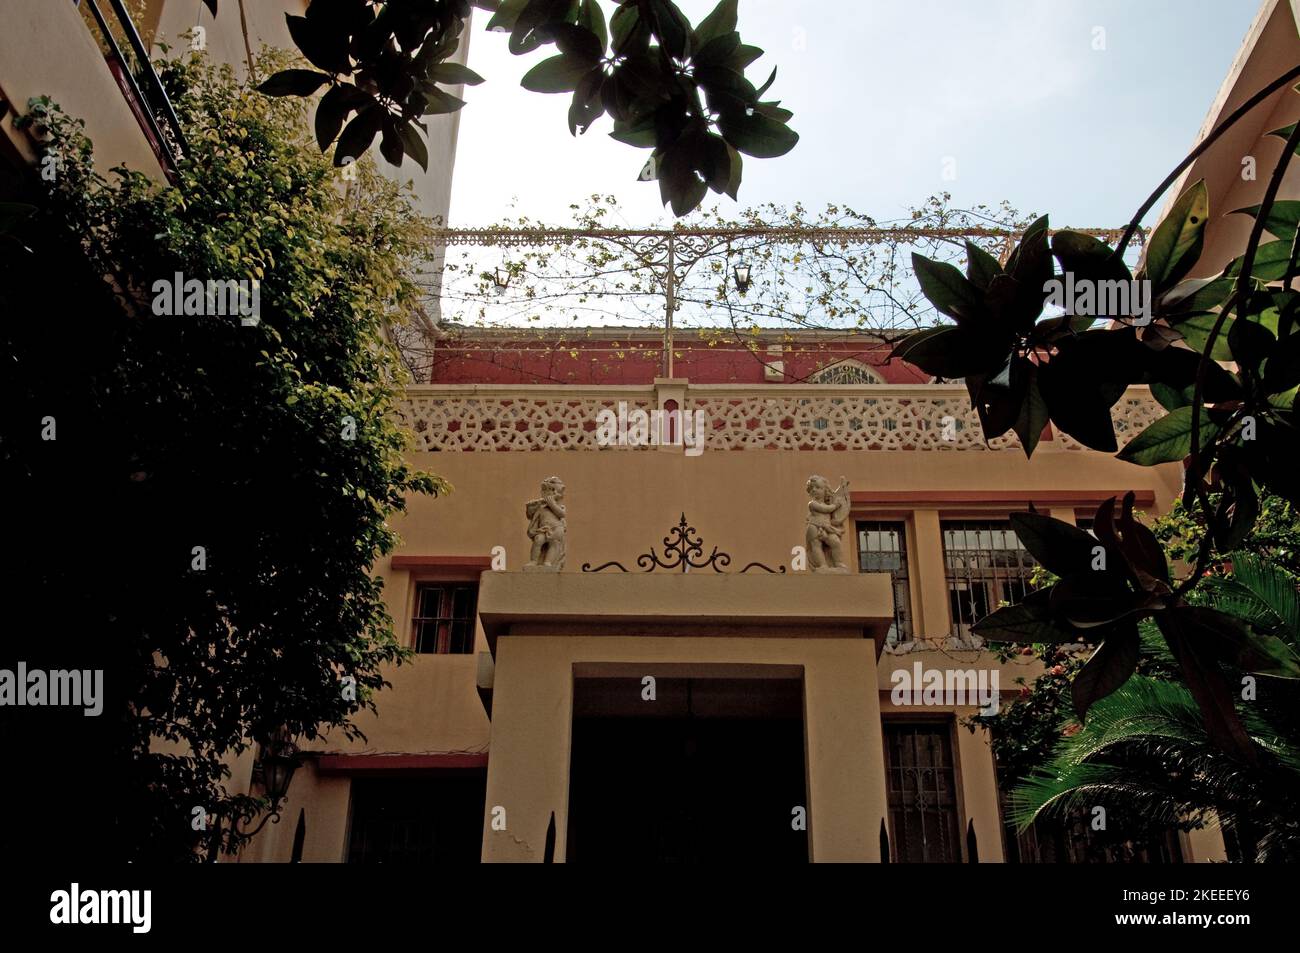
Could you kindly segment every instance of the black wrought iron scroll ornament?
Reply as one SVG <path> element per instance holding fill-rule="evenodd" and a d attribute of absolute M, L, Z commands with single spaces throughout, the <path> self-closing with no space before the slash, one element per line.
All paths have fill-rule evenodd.
<path fill-rule="evenodd" d="M 663 539 L 664 555 L 660 556 L 654 547 L 637 557 L 637 564 L 645 573 L 661 569 L 686 573 L 693 569 L 711 569 L 717 573 L 723 573 L 731 562 L 731 556 L 725 552 L 720 552 L 715 545 L 708 556 L 704 556 L 704 544 L 694 527 L 689 524 L 683 512 L 679 522 Z M 582 565 L 582 572 L 599 572 L 614 566 L 625 573 L 630 571 L 618 561 L 609 561 L 593 568 L 589 562 Z M 760 562 L 751 562 L 741 569 L 740 574 L 756 567 L 773 574 L 786 574 L 786 566 L 780 565 L 777 569 L 773 569 Z"/>

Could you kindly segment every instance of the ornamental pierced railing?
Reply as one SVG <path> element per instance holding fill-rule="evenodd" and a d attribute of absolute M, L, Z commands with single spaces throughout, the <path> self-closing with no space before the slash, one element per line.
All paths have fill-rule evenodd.
<path fill-rule="evenodd" d="M 1019 449 L 1019 440 L 1011 432 L 986 444 L 964 385 L 677 385 L 659 390 L 652 386 L 420 385 L 409 387 L 397 415 L 414 436 L 414 449 L 434 452 L 564 450 L 642 450 L 701 439 L 705 450 L 884 450 L 981 451 Z M 1121 446 L 1163 413 L 1145 387 L 1132 387 L 1111 411 Z M 1085 450 L 1077 441 L 1053 430 L 1041 449 Z M 649 416 L 659 410 L 650 427 L 636 432 L 637 411 Z M 612 420 L 620 421 L 618 438 L 610 440 Z"/>
<path fill-rule="evenodd" d="M 964 386 L 813 385 L 782 388 L 779 393 L 761 388 L 739 389 L 706 385 L 691 388 L 690 410 L 703 412 L 709 449 L 852 450 L 944 450 L 989 449 L 984 443 L 977 416 Z M 994 440 L 990 449 L 1005 449 L 1019 446 L 1013 434 Z"/>
<path fill-rule="evenodd" d="M 398 415 L 414 436 L 416 450 L 451 452 L 460 451 L 601 450 L 599 429 L 600 413 L 605 408 L 616 414 L 622 402 L 628 410 L 652 411 L 656 403 L 653 387 L 558 387 L 463 385 L 446 387 L 418 386 L 409 388 L 405 399 L 399 406 Z"/>

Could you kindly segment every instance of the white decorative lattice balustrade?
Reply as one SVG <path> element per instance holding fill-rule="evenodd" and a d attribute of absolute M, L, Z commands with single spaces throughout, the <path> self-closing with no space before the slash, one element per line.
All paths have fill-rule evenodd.
<path fill-rule="evenodd" d="M 606 407 L 617 412 L 619 403 L 624 401 L 629 411 L 635 408 L 649 411 L 655 405 L 653 387 L 604 388 L 580 387 L 563 388 L 480 385 L 420 386 L 411 387 L 398 409 L 398 417 L 415 436 L 415 449 L 433 451 L 458 451 L 599 449 L 597 429 L 600 411 Z"/>
<path fill-rule="evenodd" d="M 865 450 L 941 450 L 986 449 L 966 388 L 940 385 L 893 386 L 889 385 L 794 386 L 769 389 L 704 386 L 691 387 L 689 409 L 704 411 L 708 446 L 714 449 Z M 993 450 L 1019 446 L 1014 434 L 993 441 Z"/>
<path fill-rule="evenodd" d="M 415 437 L 415 449 L 445 452 L 460 451 L 602 449 L 600 437 L 600 411 L 649 412 L 662 406 L 667 392 L 688 413 L 702 412 L 706 449 L 857 450 L 1002 450 L 1019 448 L 1019 440 L 1011 433 L 985 444 L 975 412 L 963 385 L 689 385 L 658 389 L 652 386 L 621 386 L 420 385 L 411 387 L 399 407 L 399 417 Z M 1164 412 L 1144 388 L 1132 388 L 1112 409 L 1119 444 L 1124 444 Z M 1081 444 L 1057 432 L 1054 440 L 1040 445 L 1081 451 Z"/>

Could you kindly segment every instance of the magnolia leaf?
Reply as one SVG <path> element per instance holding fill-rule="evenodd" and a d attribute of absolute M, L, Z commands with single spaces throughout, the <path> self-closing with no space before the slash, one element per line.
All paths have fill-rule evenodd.
<path fill-rule="evenodd" d="M 521 80 L 521 85 L 526 89 L 541 93 L 561 93 L 574 91 L 581 80 L 592 68 L 590 62 L 580 58 L 561 54 L 543 60 L 530 69 Z"/>
<path fill-rule="evenodd" d="M 950 263 L 934 261 L 914 252 L 912 256 L 913 269 L 922 291 L 937 310 L 957 320 L 959 324 L 979 317 L 983 310 L 983 300 L 978 288 Z"/>
<path fill-rule="evenodd" d="M 1071 684 L 1071 696 L 1075 712 L 1080 720 L 1085 720 L 1089 708 L 1097 701 L 1110 695 L 1127 681 L 1135 672 L 1139 656 L 1140 640 L 1135 622 L 1114 630 L 1097 649 L 1075 676 Z"/>
<path fill-rule="evenodd" d="M 1250 762 L 1257 760 L 1253 743 L 1235 710 L 1235 697 L 1220 668 L 1214 642 L 1221 637 L 1217 631 L 1204 629 L 1197 617 L 1183 612 L 1169 611 L 1156 614 L 1155 620 L 1181 670 L 1184 681 L 1199 706 L 1208 735 L 1219 747 Z"/>
<path fill-rule="evenodd" d="M 695 39 L 696 49 L 701 48 L 710 41 L 718 37 L 733 33 L 737 29 L 738 15 L 738 0 L 721 0 L 712 12 L 702 20 L 695 30 Z"/>
<path fill-rule="evenodd" d="M 1052 612 L 1080 629 L 1107 625 L 1143 610 L 1148 602 L 1146 594 L 1131 591 L 1124 576 L 1118 570 L 1109 568 L 1075 573 L 1063 579 L 1054 587 L 1051 602 Z"/>
<path fill-rule="evenodd" d="M 1290 241 L 1294 239 L 1300 217 L 1300 201 L 1279 199 L 1274 202 L 1265 218 L 1264 229 L 1278 239 Z M 1258 217 L 1262 206 L 1259 204 L 1235 210 L 1229 214 L 1248 214 L 1252 219 Z"/>
<path fill-rule="evenodd" d="M 434 66 L 428 73 L 428 77 L 431 81 L 444 85 L 479 85 L 485 81 L 479 74 L 460 63 L 452 62 L 442 62 Z"/>
<path fill-rule="evenodd" d="M 974 624 L 972 632 L 988 642 L 1005 642 L 1058 644 L 1080 641 L 1080 633 L 1054 623 L 1047 597 L 1050 593 L 1049 589 L 1036 591 L 1017 604 L 999 608 Z"/>
<path fill-rule="evenodd" d="M 1178 321 L 1177 330 L 1189 346 L 1198 353 L 1204 353 L 1210 336 L 1219 321 L 1219 313 L 1208 312 Z M 1229 346 L 1228 334 L 1235 319 L 1229 318 L 1224 321 L 1214 341 L 1210 356 L 1214 361 L 1232 361 L 1232 352 Z"/>
<path fill-rule="evenodd" d="M 399 121 L 397 131 L 403 146 L 405 154 L 414 160 L 424 171 L 428 172 L 428 151 L 425 141 L 413 124 Z"/>
<path fill-rule="evenodd" d="M 1258 246 L 1252 268 L 1252 276 L 1261 281 L 1276 281 L 1283 278 L 1290 263 L 1292 244 L 1291 240 L 1278 240 L 1262 243 Z M 1239 275 L 1243 262 L 1243 257 L 1237 257 L 1229 264 L 1224 275 L 1235 278 Z"/>
<path fill-rule="evenodd" d="M 331 74 L 350 73 L 352 67 L 349 52 L 350 38 L 346 32 L 331 29 L 328 25 L 318 20 L 286 14 L 285 18 L 293 41 L 306 58 L 315 66 Z"/>
<path fill-rule="evenodd" d="M 1010 515 L 1010 523 L 1018 539 L 1042 566 L 1054 574 L 1062 577 L 1090 571 L 1094 560 L 1094 549 L 1099 543 L 1092 535 L 1072 524 L 1036 512 L 1017 512 Z"/>
<path fill-rule="evenodd" d="M 1119 458 L 1144 466 L 1152 466 L 1162 463 L 1181 461 L 1190 454 L 1192 443 L 1192 406 L 1178 408 L 1152 423 L 1117 453 Z M 1200 417 L 1200 448 L 1207 448 L 1221 429 L 1210 420 L 1208 413 L 1203 408 Z"/>
<path fill-rule="evenodd" d="M 1153 282 L 1156 295 L 1170 288 L 1192 268 L 1200 256 L 1209 210 L 1208 191 L 1203 180 L 1189 187 L 1177 200 L 1150 238 L 1144 260 L 1143 277 Z"/>
<path fill-rule="evenodd" d="M 997 259 L 969 240 L 966 240 L 967 262 L 966 276 L 975 287 L 982 291 L 988 290 L 991 281 L 997 276 L 1003 274 L 1003 270 Z"/>
<path fill-rule="evenodd" d="M 364 155 L 381 129 L 387 112 L 381 106 L 375 105 L 364 110 L 352 119 L 343 130 L 335 149 L 334 166 L 339 167 Z"/>
<path fill-rule="evenodd" d="M 731 111 L 720 116 L 718 123 L 719 129 L 728 143 L 742 153 L 758 158 L 774 158 L 787 154 L 799 141 L 799 135 L 782 122 L 771 118 L 755 110 L 751 116 L 742 111 Z"/>

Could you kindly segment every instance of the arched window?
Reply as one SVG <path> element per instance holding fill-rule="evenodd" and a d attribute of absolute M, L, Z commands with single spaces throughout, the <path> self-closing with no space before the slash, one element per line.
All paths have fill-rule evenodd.
<path fill-rule="evenodd" d="M 821 369 L 809 377 L 809 383 L 831 385 L 881 384 L 886 383 L 878 373 L 858 361 L 847 360 Z M 830 420 L 824 417 L 817 417 L 812 422 L 815 429 L 824 431 L 829 428 Z M 848 421 L 849 428 L 854 431 L 861 430 L 865 424 L 861 419 L 853 418 Z M 833 397 L 829 399 L 832 405 L 843 405 L 844 398 Z M 891 430 L 896 424 L 892 421 L 886 421 L 886 427 Z M 876 403 L 875 398 L 868 398 L 864 403 L 871 405 Z M 812 401 L 804 399 L 801 403 L 806 405 Z"/>
<path fill-rule="evenodd" d="M 835 385 L 880 384 L 885 382 L 880 375 L 866 366 L 856 361 L 843 361 L 825 368 L 813 374 L 809 379 L 809 383 Z"/>

